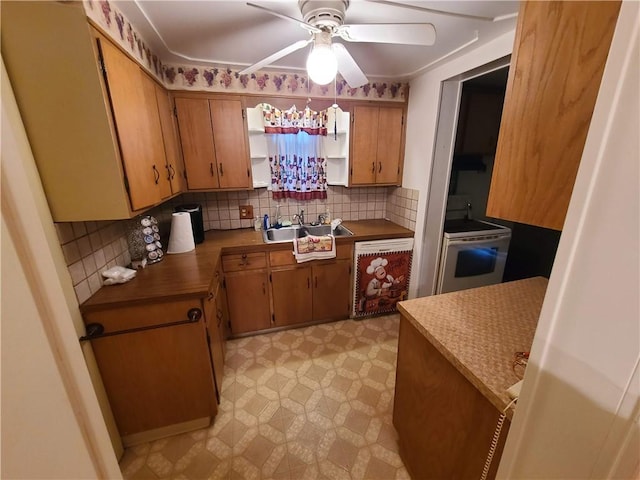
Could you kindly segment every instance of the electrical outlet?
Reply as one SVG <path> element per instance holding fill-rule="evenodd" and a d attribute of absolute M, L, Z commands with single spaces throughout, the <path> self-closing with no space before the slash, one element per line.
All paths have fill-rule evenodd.
<path fill-rule="evenodd" d="M 239 208 L 239 215 L 240 219 L 253 219 L 254 217 L 253 210 L 253 206 L 251 205 L 240 205 Z"/>

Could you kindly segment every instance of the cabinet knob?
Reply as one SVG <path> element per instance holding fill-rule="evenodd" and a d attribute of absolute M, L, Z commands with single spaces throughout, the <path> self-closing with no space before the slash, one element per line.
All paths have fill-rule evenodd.
<path fill-rule="evenodd" d="M 187 318 L 188 318 L 190 322 L 198 322 L 202 316 L 202 310 L 198 308 L 193 308 L 187 311 Z"/>

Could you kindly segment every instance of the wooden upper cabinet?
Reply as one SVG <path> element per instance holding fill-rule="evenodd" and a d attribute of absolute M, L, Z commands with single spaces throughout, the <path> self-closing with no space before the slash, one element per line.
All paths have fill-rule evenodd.
<path fill-rule="evenodd" d="M 156 84 L 155 86 L 157 103 L 164 142 L 166 161 L 167 174 L 172 194 L 176 194 L 186 190 L 186 181 L 184 168 L 184 164 L 179 146 L 179 142 L 177 134 L 177 125 L 174 119 L 173 110 L 169 94 L 165 89 Z"/>
<path fill-rule="evenodd" d="M 229 100 L 211 99 L 204 97 L 189 97 L 175 96 L 175 102 L 182 149 L 187 177 L 187 182 L 189 190 L 210 189 L 250 189 L 252 185 L 251 175 L 242 105 L 240 100 Z"/>
<path fill-rule="evenodd" d="M 352 131 L 350 185 L 375 185 L 379 184 L 392 185 L 401 183 L 400 173 L 401 172 L 404 109 L 396 107 L 354 106 L 352 116 Z"/>
<path fill-rule="evenodd" d="M 584 2 L 531 2 L 523 2 L 518 19 L 516 36 L 487 208 L 487 216 L 559 230 L 562 229 L 606 61 L 620 6 L 620 1 Z"/>
<path fill-rule="evenodd" d="M 489 88 L 465 88 L 462 94 L 460 110 L 459 126 L 457 130 L 455 150 L 455 154 L 477 154 L 486 155 L 495 154 L 504 100 L 504 90 Z"/>
<path fill-rule="evenodd" d="M 162 135 L 158 133 L 157 107 L 148 83 L 152 82 L 134 61 L 88 24 L 85 12 L 81 2 L 3 2 L 1 40 L 2 54 L 52 215 L 55 222 L 127 219 L 161 202 L 166 193 L 161 190 L 160 183 L 165 170 L 162 147 Z M 41 77 L 46 71 L 46 81 Z"/>
<path fill-rule="evenodd" d="M 216 155 L 219 184 L 219 188 L 251 188 L 252 184 L 249 156 L 247 145 L 245 119 L 241 100 L 209 100 L 209 103 Z"/>
<path fill-rule="evenodd" d="M 214 146 L 208 100 L 201 98 L 186 98 L 176 97 L 175 102 L 180 138 L 187 177 L 187 184 L 189 189 L 210 189 L 218 187 L 215 150 Z"/>

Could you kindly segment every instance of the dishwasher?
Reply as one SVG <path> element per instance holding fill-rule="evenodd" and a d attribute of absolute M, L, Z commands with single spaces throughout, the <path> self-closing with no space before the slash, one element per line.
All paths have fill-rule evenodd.
<path fill-rule="evenodd" d="M 352 314 L 352 318 L 368 316 L 396 311 L 396 305 L 398 301 L 407 299 L 409 285 L 414 239 L 410 238 L 360 242 L 355 242 Z"/>

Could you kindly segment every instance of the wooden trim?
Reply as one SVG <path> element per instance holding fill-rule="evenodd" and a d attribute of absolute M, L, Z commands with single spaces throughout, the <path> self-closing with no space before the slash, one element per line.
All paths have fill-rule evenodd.
<path fill-rule="evenodd" d="M 211 417 L 203 417 L 197 419 L 188 421 L 159 428 L 129 435 L 122 437 L 123 445 L 127 447 L 149 442 L 170 436 L 176 435 L 196 430 L 207 427 L 211 424 Z"/>

